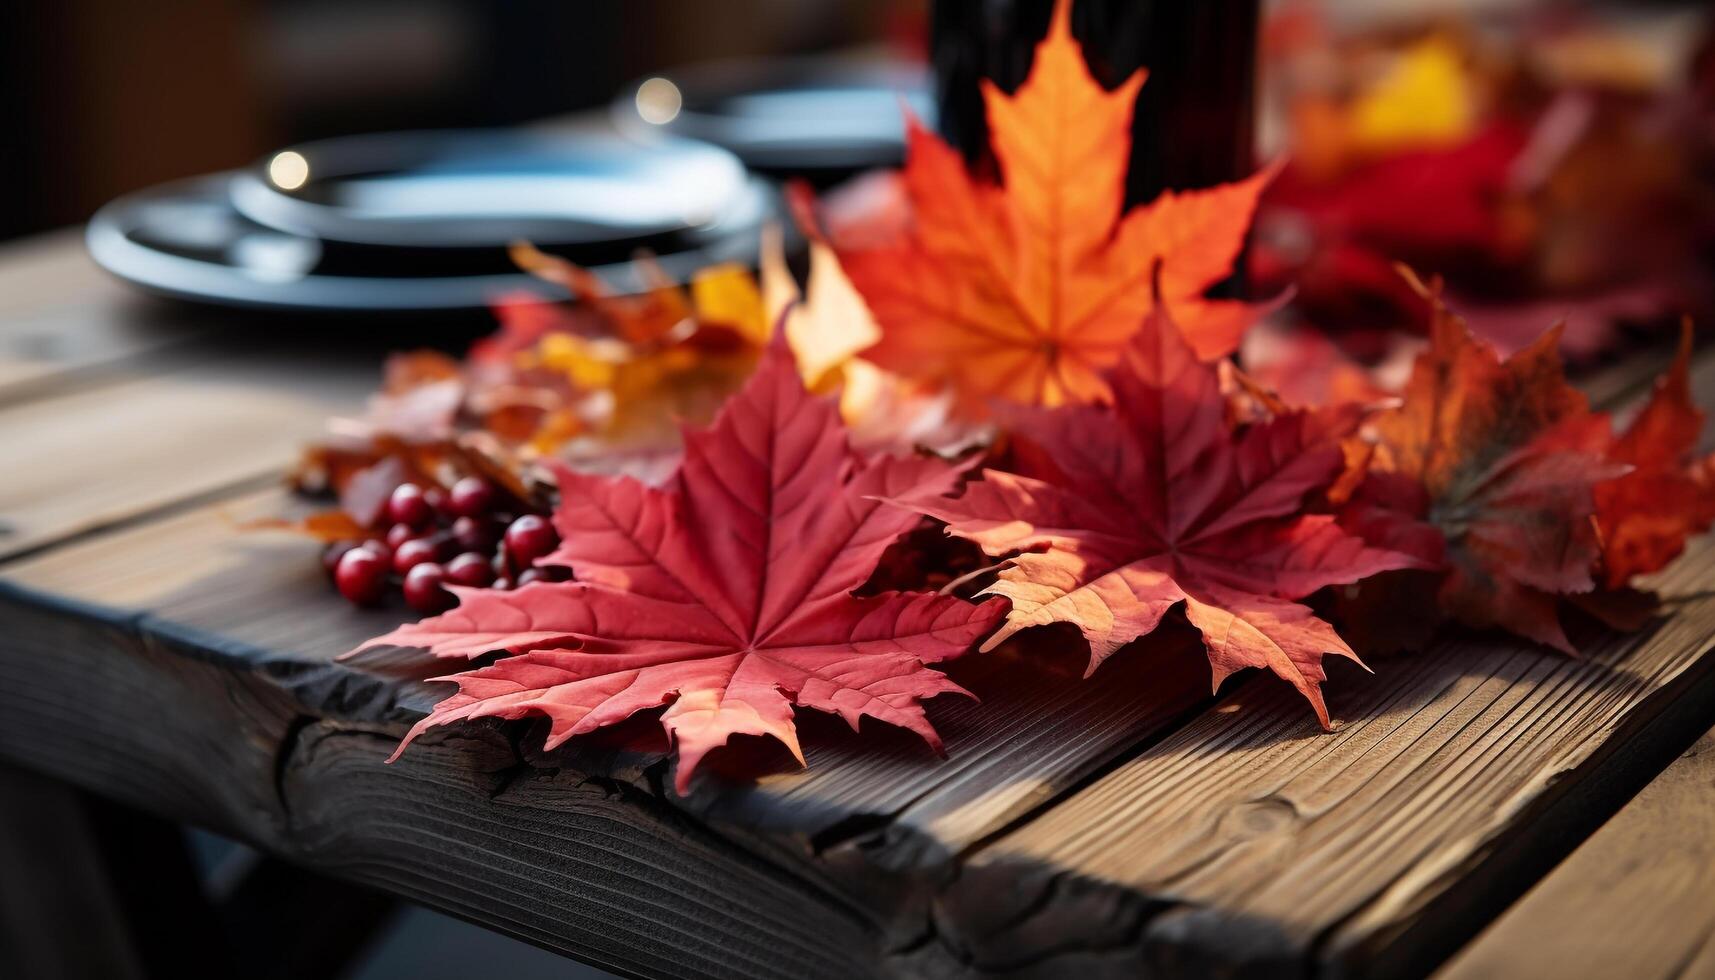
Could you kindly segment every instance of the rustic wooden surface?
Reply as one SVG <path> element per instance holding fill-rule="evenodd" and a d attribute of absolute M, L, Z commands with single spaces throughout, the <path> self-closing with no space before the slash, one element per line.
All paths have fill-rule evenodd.
<path fill-rule="evenodd" d="M 1041 902 L 1027 920 L 1008 919 L 1006 934 L 974 938 L 995 945 L 997 959 L 1012 956 L 1022 934 L 1041 933 L 1138 967 L 1156 963 L 1186 971 L 1219 965 L 1253 968 L 1263 976 L 1309 960 L 1330 973 L 1362 973 L 1382 961 L 1402 969 L 1428 955 L 1446 918 L 1499 911 L 1498 896 L 1474 889 L 1473 876 L 1506 881 L 1515 863 L 1529 861 L 1554 807 L 1613 809 L 1613 790 L 1600 784 L 1602 755 L 1649 736 L 1650 723 L 1686 699 L 1705 707 L 1715 689 L 1709 628 L 1715 621 L 1715 600 L 1700 600 L 1677 617 L 1638 637 L 1605 636 L 1583 644 L 1584 658 L 1577 661 L 1492 640 L 1460 637 L 1406 660 L 1375 664 L 1381 683 L 1343 672 L 1330 707 L 1342 722 L 1334 735 L 1321 734 L 1277 685 L 1253 683 L 1061 805 L 971 857 L 965 878 L 977 906 L 987 905 L 991 879 L 1050 868 L 1043 889 L 1080 889 L 1083 902 L 1063 909 Z M 1683 592 L 1715 578 L 1715 551 L 1704 547 L 1676 568 L 1667 586 Z M 947 901 L 959 909 L 966 896 L 954 889 Z M 1111 911 L 1092 922 L 1089 906 Z"/>
<path fill-rule="evenodd" d="M 1439 980 L 1507 980 L 1518 977 L 1622 976 L 1633 980 L 1708 980 L 1715 977 L 1715 731 L 1711 731 L 1641 792 L 1594 835 L 1436 975 Z"/>
<path fill-rule="evenodd" d="M 183 316 L 162 316 L 160 309 L 127 292 L 122 285 L 99 274 L 79 245 L 81 231 L 67 231 L 0 247 L 0 404 L 45 391 L 62 391 L 86 377 L 99 375 L 103 367 L 120 365 L 150 353 L 162 351 L 206 333 Z"/>
<path fill-rule="evenodd" d="M 392 651 L 335 662 L 335 656 L 404 619 L 404 610 L 356 611 L 330 592 L 307 541 L 238 532 L 240 521 L 297 507 L 273 478 L 327 414 L 352 409 L 374 382 L 380 344 L 295 346 L 290 332 L 127 296 L 100 280 L 67 237 L 0 250 L 0 503 L 0 758 L 122 802 L 250 841 L 272 853 L 465 916 L 618 972 L 650 976 L 1423 976 L 1489 923 L 1707 728 L 1715 701 L 1714 601 L 1715 549 L 1701 541 L 1659 583 L 1687 600 L 1653 628 L 1625 637 L 1586 627 L 1576 662 L 1501 637 L 1454 633 L 1425 655 L 1376 662 L 1377 677 L 1336 667 L 1328 690 L 1339 730 L 1323 735 L 1295 695 L 1268 677 L 1240 677 L 1213 697 L 1193 638 L 1174 635 L 1080 683 L 1075 666 L 974 658 L 951 668 L 983 701 L 940 699 L 930 711 L 950 750 L 946 761 L 887 731 L 860 746 L 836 720 L 803 723 L 810 768 L 703 778 L 685 799 L 671 793 L 670 762 L 649 739 L 593 738 L 546 756 L 532 724 L 477 723 L 428 735 L 391 767 L 382 763 L 401 732 L 439 696 L 432 664 Z M 1536 960 L 1496 960 L 1484 948 L 1539 945 L 1541 933 L 1596 877 L 1556 886 L 1557 871 L 1468 955 L 1525 976 Z M 1589 374 L 1585 384 L 1605 403 L 1635 398 L 1664 355 L 1655 349 Z M 1630 907 L 1642 929 L 1652 878 L 1640 870 Z M 1694 383 L 1715 402 L 1715 361 L 1704 360 Z M 1701 878 L 1673 896 L 1706 896 Z"/>

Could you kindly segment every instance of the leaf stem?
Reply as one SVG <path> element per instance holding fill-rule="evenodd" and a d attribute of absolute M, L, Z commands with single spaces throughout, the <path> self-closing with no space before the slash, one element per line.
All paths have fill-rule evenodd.
<path fill-rule="evenodd" d="M 1011 559 L 1007 558 L 987 566 L 980 567 L 954 578 L 938 590 L 937 594 L 943 596 L 952 594 L 954 590 L 987 573 L 999 570 L 1008 564 Z"/>

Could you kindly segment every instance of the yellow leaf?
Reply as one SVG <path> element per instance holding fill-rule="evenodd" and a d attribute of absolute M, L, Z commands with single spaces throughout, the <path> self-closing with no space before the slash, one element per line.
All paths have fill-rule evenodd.
<path fill-rule="evenodd" d="M 589 389 L 606 387 L 612 385 L 617 367 L 628 359 L 626 348 L 618 342 L 601 339 L 592 340 L 568 334 L 552 334 L 542 339 L 535 354 L 537 362 L 540 366 L 564 375 L 576 388 Z"/>
<path fill-rule="evenodd" d="M 786 310 L 801 299 L 800 291 L 786 263 L 782 234 L 779 225 L 771 222 L 763 227 L 759 260 L 760 280 L 766 315 L 771 331 Z"/>
<path fill-rule="evenodd" d="M 766 343 L 771 323 L 765 316 L 763 298 L 755 280 L 747 269 L 735 263 L 725 263 L 699 270 L 693 277 L 691 284 L 692 300 L 701 324 L 720 324 L 730 327 L 749 340 L 759 345 Z"/>
<path fill-rule="evenodd" d="M 833 250 L 821 241 L 810 242 L 810 268 L 806 297 L 786 315 L 784 329 L 806 384 L 814 390 L 825 385 L 836 372 L 880 338 L 880 330 L 868 308 L 844 272 Z M 763 289 L 772 323 L 792 303 L 799 300 L 799 292 L 786 266 L 778 231 L 764 237 L 761 266 Z"/>
<path fill-rule="evenodd" d="M 1392 67 L 1351 106 L 1351 138 L 1356 145 L 1368 153 L 1386 152 L 1406 147 L 1451 144 L 1467 138 L 1476 126 L 1477 96 L 1458 44 L 1446 36 L 1434 35 L 1417 42 L 1399 54 Z"/>

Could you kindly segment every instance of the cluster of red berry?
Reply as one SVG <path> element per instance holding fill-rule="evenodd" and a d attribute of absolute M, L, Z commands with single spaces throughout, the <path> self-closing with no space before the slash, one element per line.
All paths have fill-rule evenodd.
<path fill-rule="evenodd" d="M 446 490 L 407 483 L 395 488 L 382 513 L 390 525 L 382 538 L 336 542 L 324 552 L 323 561 L 341 594 L 356 605 L 367 606 L 379 603 L 393 583 L 398 582 L 406 604 L 422 613 L 440 612 L 454 604 L 446 585 L 509 589 L 540 580 L 559 580 L 567 577 L 567 569 L 533 564 L 556 548 L 560 540 L 549 520 L 530 513 L 515 516 L 497 508 L 498 496 L 491 485 L 479 477 L 465 477 Z"/>

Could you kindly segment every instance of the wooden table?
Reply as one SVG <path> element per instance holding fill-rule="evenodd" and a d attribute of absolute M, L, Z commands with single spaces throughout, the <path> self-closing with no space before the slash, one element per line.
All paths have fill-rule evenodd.
<path fill-rule="evenodd" d="M 944 762 L 890 732 L 858 745 L 834 723 L 805 722 L 809 767 L 745 783 L 713 780 L 678 798 L 662 757 L 596 738 L 546 757 L 530 724 L 466 724 L 423 738 L 395 765 L 382 764 L 401 734 L 439 695 L 415 660 L 333 657 L 402 620 L 404 611 L 357 611 L 329 592 L 310 543 L 240 534 L 235 522 L 300 506 L 278 487 L 279 472 L 330 413 L 353 409 L 374 383 L 382 347 L 327 328 L 306 344 L 294 331 L 133 297 L 92 270 L 72 235 L 11 245 L 0 259 L 0 761 L 115 801 L 241 839 L 295 863 L 409 898 L 624 974 L 696 977 L 1396 976 L 1429 974 L 1446 961 L 1448 976 L 1715 976 L 1715 773 L 1710 740 L 1675 762 L 1715 720 L 1715 550 L 1701 539 L 1656 584 L 1684 600 L 1671 617 L 1634 636 L 1584 630 L 1576 661 L 1499 636 L 1453 633 L 1424 655 L 1376 661 L 1374 678 L 1335 662 L 1328 692 L 1338 731 L 1322 734 L 1294 691 L 1253 671 L 1212 696 L 1194 642 L 1155 659 L 1117 657 L 1093 682 L 977 656 L 955 668 L 983 702 L 943 699 L 930 709 L 950 753 Z M 1609 405 L 1636 399 L 1667 353 L 1651 349 L 1585 375 L 1592 396 Z M 1715 404 L 1715 359 L 1703 358 L 1694 379 L 1706 405 Z"/>

